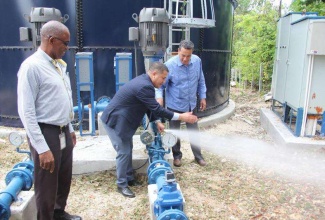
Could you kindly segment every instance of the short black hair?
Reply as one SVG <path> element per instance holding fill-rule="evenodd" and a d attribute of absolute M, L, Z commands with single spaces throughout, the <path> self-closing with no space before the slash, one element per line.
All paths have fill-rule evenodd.
<path fill-rule="evenodd" d="M 156 70 L 159 74 L 163 73 L 165 71 L 169 72 L 168 68 L 164 63 L 158 62 L 154 62 L 150 65 L 149 69 L 149 72 L 152 72 Z"/>

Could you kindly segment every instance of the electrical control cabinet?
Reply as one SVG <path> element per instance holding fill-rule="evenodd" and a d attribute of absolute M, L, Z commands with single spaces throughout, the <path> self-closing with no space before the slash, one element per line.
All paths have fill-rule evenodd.
<path fill-rule="evenodd" d="M 291 24 L 291 32 L 290 43 L 288 53 L 288 59 L 287 72 L 285 81 L 284 100 L 293 109 L 303 108 L 309 114 L 321 114 L 325 108 L 325 101 L 324 97 L 325 91 L 325 40 L 325 17 L 320 17 L 316 16 L 314 17 L 304 17 Z"/>
<path fill-rule="evenodd" d="M 296 13 L 292 12 L 279 19 L 277 25 L 276 51 L 274 66 L 274 70 L 272 80 L 272 91 L 273 99 L 281 103 L 285 103 L 285 92 L 287 73 L 288 66 L 289 46 L 292 42 L 291 43 L 290 39 L 292 35 L 291 31 L 292 25 L 290 24 L 306 16 L 318 16 L 314 13 L 305 13 L 307 14 L 300 13 Z"/>

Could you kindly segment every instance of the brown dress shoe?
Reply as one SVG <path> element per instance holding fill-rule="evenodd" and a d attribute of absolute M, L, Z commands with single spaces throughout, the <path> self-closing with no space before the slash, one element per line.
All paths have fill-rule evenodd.
<path fill-rule="evenodd" d="M 180 167 L 181 165 L 181 160 L 179 159 L 174 159 L 173 164 L 175 165 L 173 166 Z"/>
<path fill-rule="evenodd" d="M 201 166 L 206 166 L 207 164 L 204 159 L 200 159 L 202 160 L 197 160 L 197 163 Z"/>

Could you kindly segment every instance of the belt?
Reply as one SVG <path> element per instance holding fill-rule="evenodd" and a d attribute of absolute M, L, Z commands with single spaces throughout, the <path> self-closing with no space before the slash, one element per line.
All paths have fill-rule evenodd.
<path fill-rule="evenodd" d="M 49 124 L 38 122 L 40 123 L 38 123 L 41 128 L 44 127 L 42 128 L 46 127 L 50 127 L 60 129 L 62 131 L 66 129 L 67 127 L 68 129 L 68 125 L 61 126 Z"/>
<path fill-rule="evenodd" d="M 178 113 L 185 113 L 182 111 L 180 111 L 167 107 L 168 110 Z M 197 115 L 197 110 L 196 106 L 193 110 L 192 108 L 193 115 Z M 190 108 L 189 111 L 191 111 Z"/>

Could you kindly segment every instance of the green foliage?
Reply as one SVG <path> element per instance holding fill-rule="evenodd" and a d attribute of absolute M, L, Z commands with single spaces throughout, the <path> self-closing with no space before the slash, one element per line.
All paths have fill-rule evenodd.
<path fill-rule="evenodd" d="M 294 0 L 290 7 L 291 12 L 292 11 L 299 12 L 318 12 L 319 17 L 320 16 L 324 16 L 325 14 L 325 5 L 324 1 L 318 0 Z"/>
<path fill-rule="evenodd" d="M 238 6 L 236 9 L 236 13 L 237 15 L 241 14 L 245 14 L 249 13 L 253 11 L 259 11 L 264 8 L 265 10 L 265 4 L 269 4 L 270 6 L 270 1 L 273 1 L 271 0 L 241 0 L 239 1 L 238 2 Z"/>
<path fill-rule="evenodd" d="M 251 5 L 251 1 L 249 0 L 242 0 L 238 2 L 238 7 L 237 7 L 235 12 L 237 15 L 249 13 L 249 9 L 250 10 L 252 6 Z"/>
<path fill-rule="evenodd" d="M 270 3 L 271 0 L 241 0 L 236 10 L 235 11 L 234 23 L 232 67 L 240 71 L 242 81 L 253 82 L 257 86 L 259 78 L 261 65 L 263 69 L 262 75 L 263 85 L 264 89 L 270 87 L 273 70 L 273 62 L 275 53 L 276 35 L 278 12 L 279 10 Z M 294 0 L 289 9 L 294 12 L 318 12 L 319 16 L 325 16 L 325 5 L 324 0 Z"/>
<path fill-rule="evenodd" d="M 264 84 L 270 84 L 273 66 L 273 59 L 275 51 L 275 45 L 277 17 L 277 10 L 268 2 L 262 2 L 265 4 L 261 4 L 261 1 L 254 1 L 249 7 L 244 0 L 245 5 L 240 8 L 240 13 L 235 15 L 233 57 L 233 68 L 238 69 L 241 73 L 241 79 L 251 82 L 252 80 L 257 83 L 260 75 L 260 64 L 263 68 L 263 80 Z M 248 13 L 242 13 L 246 10 L 249 10 L 249 8 L 255 8 Z"/>

